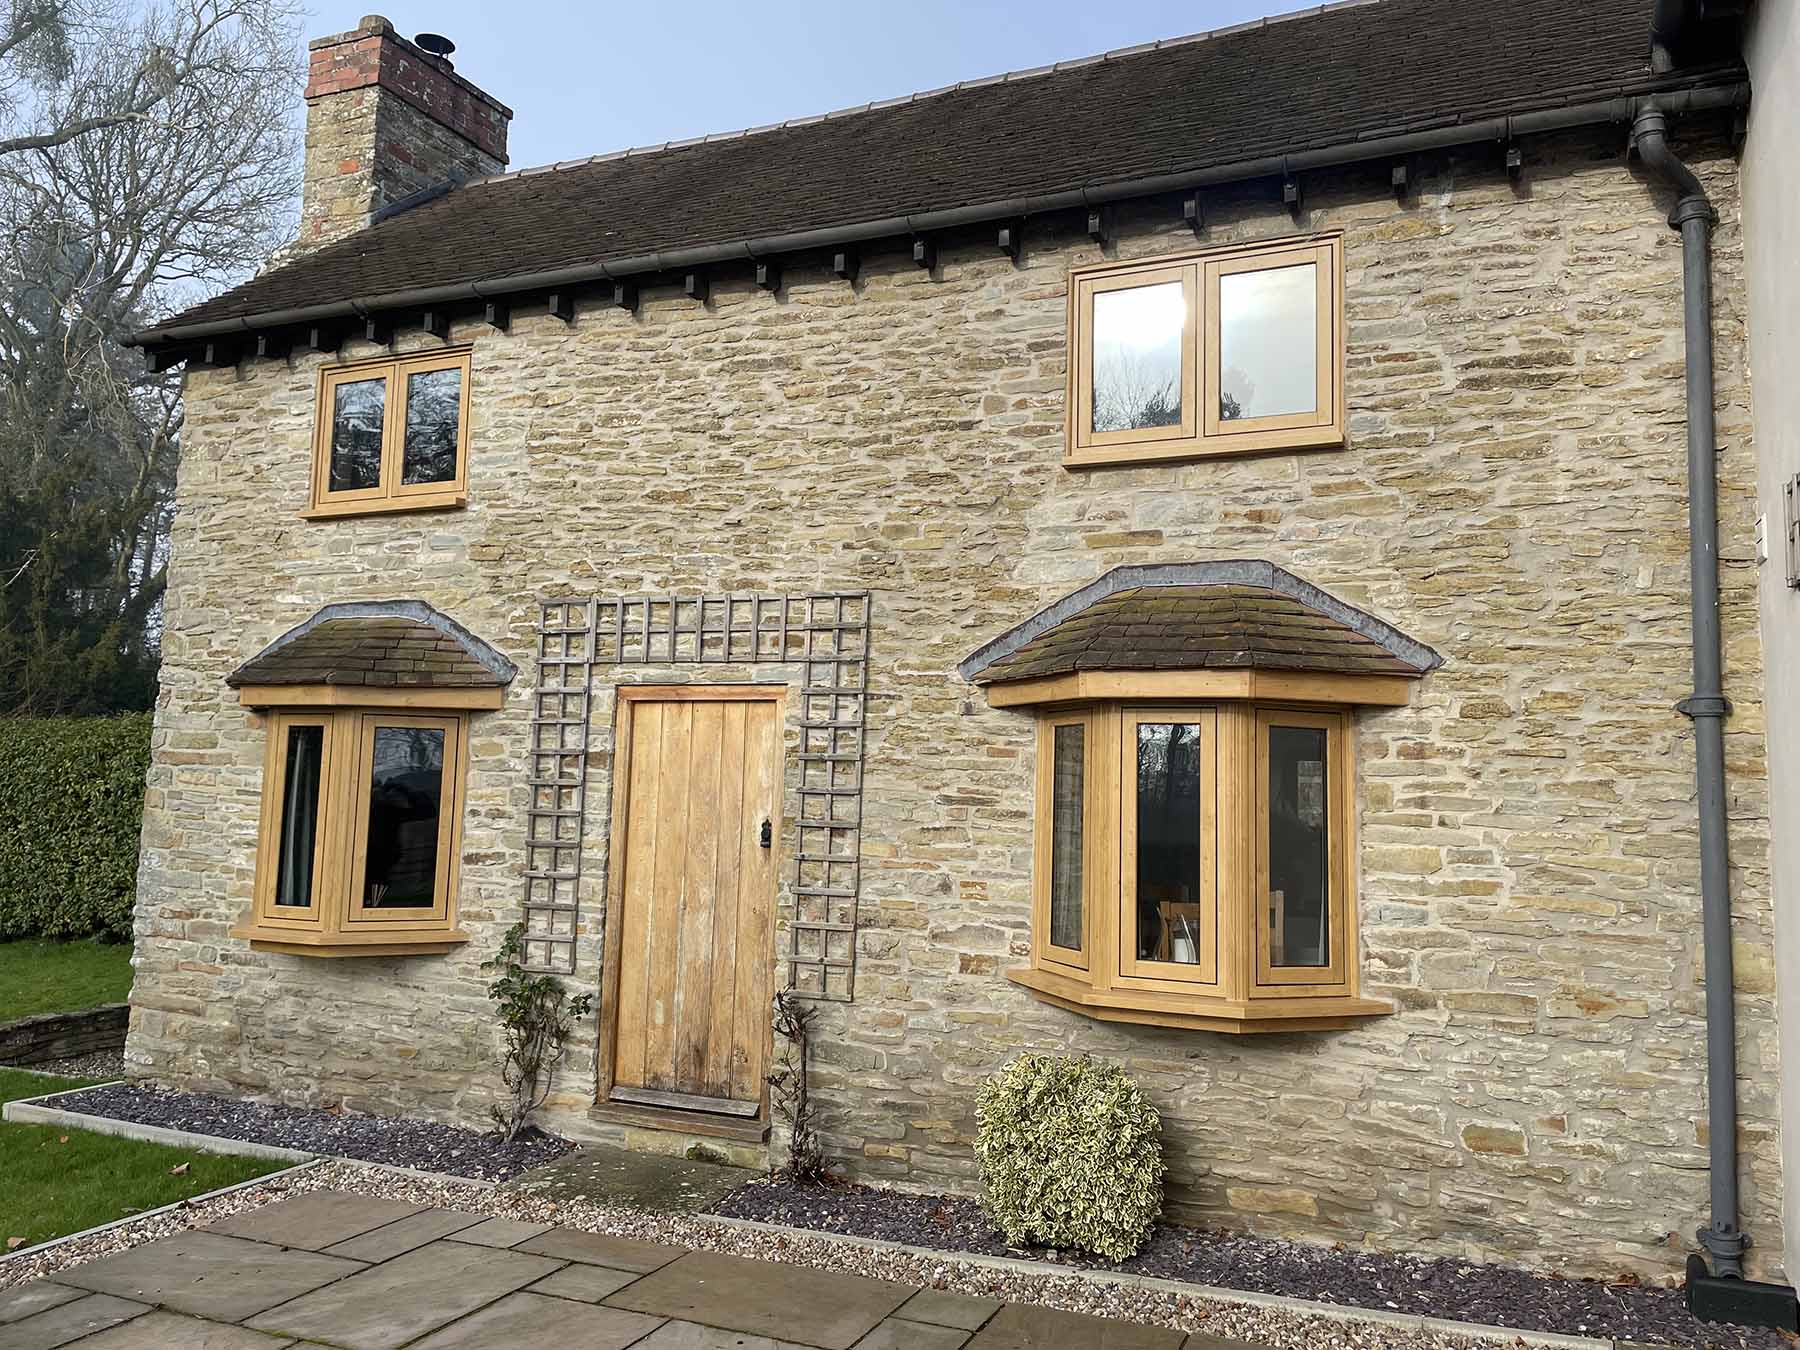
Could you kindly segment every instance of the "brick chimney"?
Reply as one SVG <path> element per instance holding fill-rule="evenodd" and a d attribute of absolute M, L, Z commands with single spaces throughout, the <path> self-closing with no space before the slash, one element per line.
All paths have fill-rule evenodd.
<path fill-rule="evenodd" d="M 379 209 L 419 191 L 448 181 L 502 172 L 507 163 L 506 146 L 511 110 L 454 72 L 447 55 L 436 55 L 399 36 L 386 18 L 365 16 L 355 30 L 314 40 L 310 45 L 302 218 L 294 252 L 307 252 L 366 227 Z"/>

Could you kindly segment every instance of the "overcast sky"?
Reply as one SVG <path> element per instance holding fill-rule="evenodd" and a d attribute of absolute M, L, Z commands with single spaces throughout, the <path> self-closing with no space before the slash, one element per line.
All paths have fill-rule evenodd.
<path fill-rule="evenodd" d="M 664 0 L 660 3 L 571 0 L 314 0 L 307 26 L 310 37 L 351 29 L 366 12 L 383 12 L 405 36 L 433 30 L 453 39 L 457 69 L 513 109 L 510 164 L 515 168 L 805 116 L 957 82 L 1309 7 L 1291 0 L 1059 0 L 1026 5 L 979 0 L 915 0 L 909 4 L 746 4 L 739 0 Z"/>

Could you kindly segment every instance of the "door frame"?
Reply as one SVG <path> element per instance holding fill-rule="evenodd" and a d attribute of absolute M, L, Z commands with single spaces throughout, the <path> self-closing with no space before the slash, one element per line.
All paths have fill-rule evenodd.
<path fill-rule="evenodd" d="M 776 893 L 771 896 L 768 950 L 764 954 L 772 977 L 776 972 L 775 938 L 781 869 L 782 816 L 786 799 L 785 767 L 786 685 L 760 684 L 620 684 L 615 687 L 614 736 L 611 763 L 611 818 L 607 856 L 607 885 L 596 1053 L 595 1101 L 591 1114 L 620 1122 L 740 1138 L 766 1139 L 769 1127 L 769 1096 L 765 1082 L 756 1116 L 748 1118 L 611 1101 L 619 1010 L 619 966 L 622 951 L 626 845 L 629 826 L 633 704 L 641 702 L 764 702 L 774 704 L 776 721 L 775 805 L 771 863 L 775 869 Z M 765 1067 L 773 1061 L 773 1025 L 767 1017 L 763 1024 Z"/>

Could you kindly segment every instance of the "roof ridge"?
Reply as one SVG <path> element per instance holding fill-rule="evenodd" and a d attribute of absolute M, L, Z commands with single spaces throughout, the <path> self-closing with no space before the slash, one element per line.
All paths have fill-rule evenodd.
<path fill-rule="evenodd" d="M 1275 24 L 1320 17 L 1335 10 L 1373 6 L 1383 0 L 1329 0 L 1325 2 L 1210 30 L 1111 49 L 1096 54 L 962 81 L 932 89 L 762 125 L 639 146 L 467 179 L 455 187 L 465 188 L 697 146 L 740 139 L 906 105 L 966 90 L 1026 80 L 1266 28 Z"/>

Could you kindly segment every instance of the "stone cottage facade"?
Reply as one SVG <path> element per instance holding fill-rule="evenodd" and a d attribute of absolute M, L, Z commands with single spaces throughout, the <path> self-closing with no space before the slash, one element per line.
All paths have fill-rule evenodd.
<path fill-rule="evenodd" d="M 1674 706 L 1690 689 L 1680 252 L 1667 193 L 1628 157 L 1623 123 L 1526 114 L 1660 94 L 1677 113 L 1678 147 L 1715 205 L 1715 328 L 1742 1207 L 1754 1274 L 1782 1278 L 1781 1173 L 1751 426 L 1731 109 L 1742 77 L 1731 61 L 1652 73 L 1642 4 L 1533 2 L 1534 26 L 1573 63 L 1548 93 L 1494 61 L 1438 99 L 1448 121 L 1501 107 L 1518 130 L 1234 175 L 930 230 L 817 244 L 686 264 L 679 248 L 777 232 L 775 225 L 670 215 L 662 266 L 609 276 L 488 266 L 576 174 L 663 200 L 672 157 L 706 152 L 742 197 L 810 137 L 879 138 L 884 111 L 457 187 L 404 211 L 375 189 L 350 214 L 383 218 L 145 336 L 155 358 L 187 361 L 183 463 L 141 872 L 129 1073 L 188 1088 L 482 1125 L 498 1092 L 497 1035 L 478 966 L 526 918 L 537 962 L 598 995 L 542 1119 L 569 1137 L 768 1160 L 767 998 L 790 980 L 820 998 L 815 1080 L 831 1162 L 858 1180 L 969 1191 L 976 1086 L 1020 1050 L 1082 1051 L 1124 1063 L 1164 1115 L 1173 1216 L 1291 1237 L 1495 1260 L 1582 1275 L 1674 1276 L 1706 1211 L 1705 1047 L 1692 732 Z M 1212 448 L 1199 421 L 1185 449 L 1073 463 L 1081 386 L 1076 281 L 1140 262 L 1175 278 L 1202 334 L 1212 265 L 1260 245 L 1334 250 L 1340 342 L 1314 373 L 1339 422 L 1324 445 Z M 381 792 L 383 719 L 438 746 L 440 872 L 439 909 L 347 951 L 387 919 L 360 790 Z M 372 136 L 337 101 L 424 108 L 437 140 L 469 139 L 469 117 L 390 83 L 392 66 L 464 83 L 378 22 L 315 47 L 307 200 L 338 199 L 323 135 Z M 1411 23 L 1416 41 L 1450 43 L 1410 0 L 1385 0 L 933 97 L 1018 100 L 1156 62 L 1250 63 Z M 454 482 L 321 489 L 366 426 L 320 391 L 388 380 L 387 460 L 445 361 L 464 363 Z M 1149 726 L 1203 727 L 1210 909 L 1179 887 L 1153 892 L 1146 808 Z M 292 788 L 322 744 L 321 801 L 343 789 L 349 908 L 336 920 L 283 918 Z M 1285 809 L 1330 834 L 1329 906 L 1266 924 Z M 1070 632 L 1033 692 L 975 658 L 1087 623 L 1103 581 L 1124 646 Z M 732 883 L 664 914 L 655 856 Z M 1330 735 L 1282 805 L 1275 734 Z M 1063 793 L 1063 725 L 1082 728 L 1089 784 Z M 485 220 L 470 274 L 444 271 L 466 224 Z M 1269 162 L 1229 144 L 1223 127 L 1189 161 Z M 317 75 L 346 46 L 374 53 L 361 77 Z M 381 243 L 399 230 L 417 274 L 401 285 Z M 1277 989 L 1282 950 L 1326 983 Z M 1059 851 L 1076 804 L 1087 882 Z M 386 493 L 369 512 L 333 506 L 336 491 Z M 1215 976 L 1198 994 L 1179 982 L 1206 951 Z M 480 159 L 431 149 L 446 180 Z M 1315 151 L 1344 127 L 1283 131 Z M 1169 651 L 1147 684 L 1132 651 Z M 587 248 L 616 259 L 600 211 Z M 1319 955 L 1292 957 L 1327 913 Z"/>

